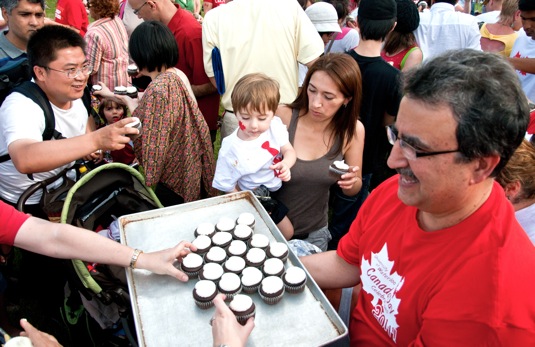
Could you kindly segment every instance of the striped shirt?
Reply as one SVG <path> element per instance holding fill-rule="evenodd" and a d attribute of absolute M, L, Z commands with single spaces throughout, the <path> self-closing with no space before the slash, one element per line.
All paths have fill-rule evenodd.
<path fill-rule="evenodd" d="M 98 81 L 104 82 L 107 87 L 113 90 L 115 86 L 127 86 L 129 79 L 127 72 L 127 67 L 129 63 L 128 44 L 128 37 L 124 25 L 119 17 L 116 16 L 112 19 L 108 17 L 100 19 L 91 24 L 85 36 L 87 44 L 87 57 L 88 61 L 93 67 L 93 73 L 91 77 L 92 84 L 97 84 Z"/>

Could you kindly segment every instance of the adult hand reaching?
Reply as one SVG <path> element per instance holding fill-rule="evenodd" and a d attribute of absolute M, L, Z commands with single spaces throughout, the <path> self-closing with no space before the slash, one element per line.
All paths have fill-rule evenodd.
<path fill-rule="evenodd" d="M 213 318 L 211 322 L 212 326 L 213 344 L 215 346 L 225 345 L 235 347 L 241 347 L 245 346 L 250 335 L 254 327 L 254 317 L 249 318 L 246 324 L 243 326 L 238 322 L 235 316 L 230 309 L 224 302 L 225 297 L 224 294 L 218 294 L 213 300 L 216 310 Z"/>

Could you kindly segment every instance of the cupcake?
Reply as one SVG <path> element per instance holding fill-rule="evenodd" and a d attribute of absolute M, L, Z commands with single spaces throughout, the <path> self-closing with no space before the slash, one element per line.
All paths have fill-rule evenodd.
<path fill-rule="evenodd" d="M 265 251 L 259 248 L 252 248 L 247 251 L 245 258 L 246 264 L 249 266 L 260 268 L 264 263 L 266 256 Z"/>
<path fill-rule="evenodd" d="M 241 292 L 242 288 L 240 279 L 238 275 L 234 273 L 224 273 L 221 278 L 218 284 L 218 288 L 220 293 L 226 294 L 226 301 L 230 301 L 233 297 Z"/>
<path fill-rule="evenodd" d="M 279 302 L 282 298 L 284 294 L 284 286 L 283 282 L 280 277 L 270 276 L 263 279 L 260 286 L 258 290 L 259 295 L 266 304 L 273 305 Z"/>
<path fill-rule="evenodd" d="M 216 263 L 206 263 L 202 268 L 199 273 L 199 279 L 202 280 L 209 280 L 215 282 L 213 283 L 217 283 L 220 279 L 224 272 L 224 271 L 221 265 Z"/>
<path fill-rule="evenodd" d="M 223 248 L 216 246 L 214 246 L 210 248 L 210 249 L 204 256 L 206 264 L 207 263 L 214 263 L 223 264 L 227 258 L 227 256 L 226 252 Z"/>
<path fill-rule="evenodd" d="M 250 294 L 257 292 L 259 286 L 263 278 L 263 274 L 258 268 L 252 267 L 246 267 L 242 272 L 241 276 L 242 288 L 243 292 Z"/>
<path fill-rule="evenodd" d="M 205 235 L 209 237 L 212 237 L 215 233 L 215 228 L 213 224 L 208 222 L 203 222 L 198 225 L 194 233 L 195 237 L 199 236 L 200 235 Z"/>
<path fill-rule="evenodd" d="M 251 247 L 260 248 L 264 250 L 266 250 L 269 245 L 269 241 L 268 237 L 262 234 L 254 234 L 249 241 L 249 246 Z"/>
<path fill-rule="evenodd" d="M 201 256 L 195 253 L 189 253 L 189 254 L 185 256 L 182 260 L 181 266 L 180 266 L 182 271 L 190 278 L 193 278 L 197 276 L 203 265 L 203 260 Z"/>
<path fill-rule="evenodd" d="M 305 287 L 307 278 L 306 279 L 306 274 L 304 270 L 298 267 L 293 266 L 288 268 L 282 278 L 286 291 L 290 293 L 299 293 L 303 291 Z"/>
<path fill-rule="evenodd" d="M 116 86 L 114 89 L 114 94 L 119 95 L 126 95 L 127 92 L 127 88 L 124 86 Z"/>
<path fill-rule="evenodd" d="M 212 243 L 216 246 L 226 249 L 230 244 L 232 240 L 232 236 L 230 232 L 216 232 L 212 237 Z"/>
<path fill-rule="evenodd" d="M 284 263 L 288 257 L 289 252 L 288 247 L 285 243 L 281 242 L 272 242 L 266 251 L 267 256 L 270 258 L 276 258 L 281 259 Z"/>
<path fill-rule="evenodd" d="M 247 251 L 247 246 L 245 242 L 238 240 L 232 240 L 227 250 L 227 252 L 229 256 L 233 256 L 244 257 Z"/>
<path fill-rule="evenodd" d="M 274 276 L 281 277 L 283 274 L 285 269 L 282 260 L 281 260 L 277 258 L 270 258 L 265 261 L 263 267 L 262 267 L 264 275 L 267 277 L 270 276 Z"/>
<path fill-rule="evenodd" d="M 223 266 L 224 271 L 229 272 L 231 272 L 239 275 L 245 267 L 246 265 L 245 261 L 243 258 L 236 256 L 232 256 L 227 259 Z"/>
<path fill-rule="evenodd" d="M 137 65 L 133 64 L 129 64 L 127 68 L 127 72 L 130 77 L 135 77 L 139 73 Z"/>
<path fill-rule="evenodd" d="M 329 169 L 329 173 L 330 175 L 338 180 L 340 180 L 342 175 L 348 172 L 349 168 L 349 167 L 343 160 L 341 161 L 335 161 L 330 165 Z"/>
<path fill-rule="evenodd" d="M 102 86 L 98 85 L 93 85 L 92 88 L 92 92 L 100 91 L 102 90 Z"/>
<path fill-rule="evenodd" d="M 197 251 L 195 253 L 200 254 L 198 255 L 203 255 L 208 252 L 208 251 L 212 245 L 212 241 L 211 238 L 205 235 L 198 235 L 191 243 L 197 247 Z"/>
<path fill-rule="evenodd" d="M 213 306 L 212 300 L 214 299 L 218 292 L 215 283 L 209 280 L 199 280 L 195 285 L 193 292 L 193 297 L 196 304 L 199 308 L 203 309 L 207 309 Z"/>
<path fill-rule="evenodd" d="M 236 221 L 236 224 L 241 224 L 249 226 L 250 228 L 254 230 L 255 224 L 255 218 L 253 214 L 252 213 L 244 212 L 245 213 L 241 213 Z"/>
<path fill-rule="evenodd" d="M 228 232 L 232 232 L 234 229 L 236 224 L 235 223 L 231 218 L 227 217 L 221 217 L 215 227 L 216 231 L 220 232 L 223 231 Z"/>
<path fill-rule="evenodd" d="M 230 303 L 229 307 L 236 317 L 240 324 L 245 325 L 248 319 L 255 316 L 255 304 L 249 296 L 241 294 L 239 294 L 234 297 Z"/>
<path fill-rule="evenodd" d="M 232 234 L 235 240 L 240 240 L 246 242 L 250 240 L 253 234 L 253 230 L 248 226 L 244 224 L 237 224 Z"/>
<path fill-rule="evenodd" d="M 138 96 L 138 92 L 137 88 L 133 86 L 130 86 L 126 88 L 126 95 L 132 98 L 137 98 Z"/>
<path fill-rule="evenodd" d="M 127 134 L 127 136 L 131 138 L 133 140 L 139 136 L 141 132 L 142 126 L 140 121 L 139 118 L 135 117 L 129 117 L 134 120 L 134 121 L 125 125 L 125 127 L 130 127 L 135 128 L 139 130 L 139 133 L 137 134 Z"/>

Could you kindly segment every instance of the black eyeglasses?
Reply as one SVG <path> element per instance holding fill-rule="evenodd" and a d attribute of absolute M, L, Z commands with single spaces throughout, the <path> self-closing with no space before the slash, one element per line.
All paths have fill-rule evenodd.
<path fill-rule="evenodd" d="M 394 145 L 397 140 L 399 140 L 399 144 L 401 148 L 403 155 L 409 160 L 415 160 L 421 157 L 431 156 L 450 153 L 459 152 L 459 149 L 453 150 L 442 151 L 430 152 L 426 152 L 420 151 L 415 148 L 414 147 L 398 137 L 398 133 L 397 129 L 395 129 L 394 125 L 386 126 L 387 136 L 388 140 L 391 145 Z"/>
<path fill-rule="evenodd" d="M 135 9 L 133 9 L 133 12 L 136 16 L 142 8 L 149 2 L 147 1 L 145 1 L 139 8 Z"/>

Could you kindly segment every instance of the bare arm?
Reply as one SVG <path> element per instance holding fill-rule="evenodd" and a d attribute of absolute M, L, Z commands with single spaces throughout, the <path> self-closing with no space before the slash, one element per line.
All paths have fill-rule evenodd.
<path fill-rule="evenodd" d="M 87 230 L 65 224 L 53 223 L 33 217 L 29 217 L 20 228 L 15 238 L 14 245 L 21 248 L 34 252 L 57 258 L 68 259 L 81 259 L 86 261 L 128 267 L 132 258 L 133 249 Z M 183 281 L 187 281 L 187 276 L 173 266 L 174 262 L 189 253 L 189 249 L 196 250 L 195 246 L 188 242 L 183 241 L 173 248 L 151 253 L 141 253 L 136 264 L 136 268 L 149 270 L 156 273 L 169 275 Z"/>
<path fill-rule="evenodd" d="M 338 181 L 338 184 L 343 191 L 345 195 L 352 196 L 356 195 L 360 190 L 362 186 L 362 163 L 365 133 L 363 124 L 358 120 L 357 125 L 356 133 L 346 150 L 344 154 L 344 160 L 351 168 L 349 172 L 341 176 L 341 180 Z"/>
<path fill-rule="evenodd" d="M 89 133 L 71 138 L 51 141 L 38 141 L 31 139 L 20 139 L 12 142 L 8 147 L 8 151 L 17 170 L 21 173 L 27 173 L 44 172 L 52 170 L 81 158 L 100 149 L 105 150 L 118 150 L 123 148 L 131 139 L 124 134 L 138 134 L 139 130 L 131 128 L 127 128 L 123 127 L 134 120 L 127 118 L 111 125 Z"/>
<path fill-rule="evenodd" d="M 535 58 L 507 58 L 509 62 L 514 68 L 516 70 L 517 70 L 532 74 L 535 74 Z"/>
<path fill-rule="evenodd" d="M 319 286 L 322 289 L 334 289 L 352 287 L 360 282 L 360 269 L 356 266 L 350 264 L 343 260 L 334 250 L 302 257 L 300 259 L 314 280 Z"/>
<path fill-rule="evenodd" d="M 403 70 L 403 71 L 407 71 L 412 68 L 418 66 L 422 63 L 423 58 L 423 54 L 420 48 L 413 50 L 407 58 L 404 65 Z"/>
<path fill-rule="evenodd" d="M 217 92 L 217 88 L 211 83 L 205 83 L 207 84 L 197 85 L 191 85 L 194 94 L 197 98 Z"/>

